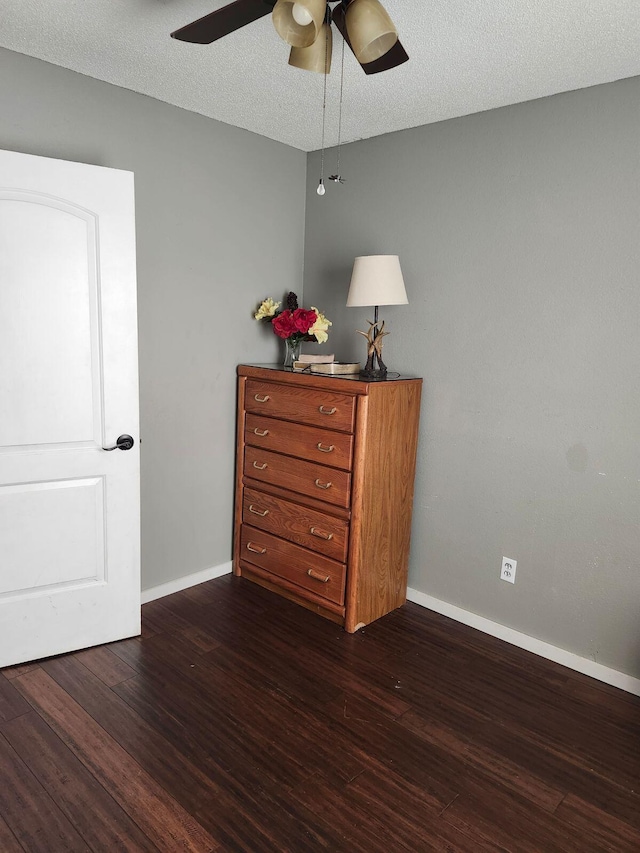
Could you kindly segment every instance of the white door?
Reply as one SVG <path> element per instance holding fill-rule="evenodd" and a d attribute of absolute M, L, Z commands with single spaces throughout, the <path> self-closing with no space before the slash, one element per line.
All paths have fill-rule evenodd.
<path fill-rule="evenodd" d="M 128 172 L 9 152 L 0 150 L 0 667 L 136 635 L 140 632 L 139 461 L 135 249 L 133 175 Z M 136 442 L 131 450 L 104 451 L 125 433 Z"/>

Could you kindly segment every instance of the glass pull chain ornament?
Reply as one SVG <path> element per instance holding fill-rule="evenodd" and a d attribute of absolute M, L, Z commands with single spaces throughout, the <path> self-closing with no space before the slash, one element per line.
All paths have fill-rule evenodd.
<path fill-rule="evenodd" d="M 321 158 L 321 174 L 318 186 L 316 191 L 319 196 L 324 196 L 326 189 L 324 185 L 324 166 L 325 132 L 326 107 L 327 93 L 327 83 L 329 54 L 329 46 L 328 35 L 325 36 L 325 70 L 323 84 L 323 97 L 322 120 Z"/>
<path fill-rule="evenodd" d="M 340 88 L 339 117 L 338 126 L 337 160 L 336 169 L 336 174 L 329 176 L 329 180 L 341 184 L 345 184 L 345 179 L 342 178 L 340 174 L 340 158 L 341 136 L 342 113 L 343 101 L 344 66 L 345 42 L 343 38 L 342 47 L 341 67 Z"/>

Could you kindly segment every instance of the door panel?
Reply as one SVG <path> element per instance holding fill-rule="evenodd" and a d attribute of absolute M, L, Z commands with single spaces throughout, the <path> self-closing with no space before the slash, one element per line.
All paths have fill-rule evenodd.
<path fill-rule="evenodd" d="M 0 361 L 5 366 L 3 396 L 9 407 L 0 423 L 0 447 L 95 440 L 100 434 L 100 337 L 97 318 L 96 219 L 81 209 L 35 193 L 5 192 L 0 191 L 0 280 L 11 284 L 0 289 Z"/>
<path fill-rule="evenodd" d="M 50 592 L 63 588 L 105 581 L 105 554 L 104 531 L 105 523 L 104 476 L 79 480 L 34 483 L 0 487 L 0 538 L 8 552 L 20 556 L 13 571 L 4 571 L 0 576 L 0 599 L 13 595 L 41 592 Z M 64 552 L 66 556 L 64 564 L 50 557 Z"/>

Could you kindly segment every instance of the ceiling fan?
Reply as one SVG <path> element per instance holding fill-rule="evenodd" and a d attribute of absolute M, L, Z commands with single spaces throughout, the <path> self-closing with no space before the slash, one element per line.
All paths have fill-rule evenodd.
<path fill-rule="evenodd" d="M 277 33 L 291 46 L 289 64 L 308 70 L 328 74 L 330 67 L 332 39 L 331 23 L 335 24 L 366 74 L 374 74 L 391 69 L 407 61 L 409 57 L 398 39 L 397 30 L 379 0 L 236 0 L 227 5 L 171 33 L 173 38 L 192 43 L 209 44 L 270 13 Z"/>

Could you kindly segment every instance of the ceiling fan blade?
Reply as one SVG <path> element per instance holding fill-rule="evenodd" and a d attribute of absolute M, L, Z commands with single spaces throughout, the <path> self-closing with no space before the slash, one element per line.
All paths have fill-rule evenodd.
<path fill-rule="evenodd" d="M 360 63 L 362 68 L 366 74 L 374 74 L 389 70 L 402 64 L 410 58 L 398 39 L 390 50 L 380 58 L 368 63 Z M 348 46 L 354 52 L 348 36 L 345 18 L 345 9 L 341 2 L 332 12 L 332 19 Z"/>
<path fill-rule="evenodd" d="M 271 13 L 276 0 L 235 0 L 235 1 L 171 33 L 171 37 L 180 40 L 193 43 L 208 44 L 266 15 Z"/>

